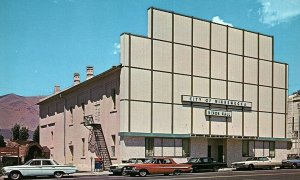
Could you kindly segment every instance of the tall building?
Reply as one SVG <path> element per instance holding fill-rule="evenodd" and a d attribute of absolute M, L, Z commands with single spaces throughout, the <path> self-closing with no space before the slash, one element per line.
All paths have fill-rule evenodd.
<path fill-rule="evenodd" d="M 171 156 L 178 162 L 185 162 L 189 157 L 202 156 L 209 156 L 221 162 L 227 162 L 228 166 L 231 162 L 242 160 L 250 156 L 268 156 L 277 160 L 285 159 L 288 153 L 287 120 L 287 114 L 288 64 L 274 61 L 273 37 L 266 35 L 223 25 L 204 20 L 154 8 L 148 8 L 148 36 L 143 36 L 126 33 L 121 35 L 121 44 L 120 65 L 80 83 L 78 74 L 74 74 L 74 86 L 66 90 L 58 92 L 46 98 L 39 103 L 41 116 L 40 120 L 41 144 L 50 148 L 53 158 L 64 163 L 74 163 L 81 169 L 89 169 L 95 158 L 99 157 L 108 165 L 112 162 L 118 162 L 133 157 Z"/>

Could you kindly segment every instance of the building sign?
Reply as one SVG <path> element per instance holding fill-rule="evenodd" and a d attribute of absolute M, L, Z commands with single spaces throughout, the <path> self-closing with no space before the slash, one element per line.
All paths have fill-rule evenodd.
<path fill-rule="evenodd" d="M 182 102 L 186 102 L 201 103 L 213 104 L 222 105 L 233 106 L 242 107 L 246 107 L 250 108 L 252 107 L 252 103 L 250 102 L 242 101 L 232 100 L 222 99 L 212 98 L 197 96 L 182 95 Z"/>
<path fill-rule="evenodd" d="M 18 154 L 18 147 L 1 147 L 0 150 L 0 156 L 18 156 L 19 152 Z"/>
<path fill-rule="evenodd" d="M 232 117 L 232 112 L 223 111 L 211 110 L 206 110 L 205 113 L 205 115 L 210 116 L 215 116 L 228 117 Z"/>

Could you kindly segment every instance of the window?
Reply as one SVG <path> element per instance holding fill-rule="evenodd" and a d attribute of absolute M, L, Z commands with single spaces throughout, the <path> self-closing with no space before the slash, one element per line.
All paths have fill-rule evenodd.
<path fill-rule="evenodd" d="M 35 160 L 37 161 L 32 161 L 30 165 L 33 166 L 40 166 L 41 165 L 41 161 L 39 160 Z"/>
<path fill-rule="evenodd" d="M 42 165 L 53 165 L 51 161 L 47 160 L 43 160 L 42 163 Z"/>
<path fill-rule="evenodd" d="M 81 105 L 82 107 L 82 111 L 84 117 L 85 115 L 85 104 L 83 103 Z"/>
<path fill-rule="evenodd" d="M 145 149 L 146 149 L 145 155 L 146 157 L 149 156 L 154 156 L 154 138 L 146 138 L 145 141 L 145 147 L 146 145 Z"/>
<path fill-rule="evenodd" d="M 70 123 L 73 124 L 73 107 L 70 107 Z"/>
<path fill-rule="evenodd" d="M 113 109 L 116 109 L 116 91 L 114 87 L 112 90 L 111 88 L 111 95 L 113 103 Z"/>
<path fill-rule="evenodd" d="M 116 136 L 114 135 L 112 135 L 113 146 L 111 146 L 112 157 L 115 157 L 115 146 Z"/>
<path fill-rule="evenodd" d="M 275 156 L 275 143 L 276 142 L 272 141 L 270 142 L 269 143 L 269 157 L 274 158 Z"/>
<path fill-rule="evenodd" d="M 182 139 L 182 156 L 185 157 L 189 157 L 190 153 L 190 144 L 189 139 Z"/>
<path fill-rule="evenodd" d="M 248 157 L 249 155 L 249 141 L 242 141 L 242 156 L 244 157 Z"/>
<path fill-rule="evenodd" d="M 82 138 L 82 156 L 85 156 L 85 138 Z"/>

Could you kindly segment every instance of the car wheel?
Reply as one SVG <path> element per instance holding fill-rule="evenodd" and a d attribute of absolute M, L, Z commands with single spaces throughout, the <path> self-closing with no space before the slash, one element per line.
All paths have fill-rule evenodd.
<path fill-rule="evenodd" d="M 218 172 L 219 168 L 220 167 L 213 167 L 213 171 L 216 172 Z"/>
<path fill-rule="evenodd" d="M 292 168 L 295 169 L 297 168 L 297 164 L 293 163 L 295 164 L 292 164 Z"/>
<path fill-rule="evenodd" d="M 125 176 L 126 175 L 128 174 L 124 171 L 124 168 L 122 168 L 121 175 Z"/>
<path fill-rule="evenodd" d="M 250 164 L 248 168 L 250 170 L 254 170 L 254 165 Z"/>
<path fill-rule="evenodd" d="M 176 170 L 172 173 L 175 175 L 180 175 L 181 173 L 181 171 L 180 170 Z"/>
<path fill-rule="evenodd" d="M 9 174 L 9 179 L 16 180 L 21 179 L 21 173 L 17 171 L 14 171 Z"/>
<path fill-rule="evenodd" d="M 169 174 L 167 173 L 165 173 L 164 176 L 169 176 Z"/>
<path fill-rule="evenodd" d="M 63 173 L 61 172 L 55 172 L 54 175 L 55 178 L 59 178 L 63 177 Z"/>
<path fill-rule="evenodd" d="M 147 171 L 142 169 L 142 170 L 139 171 L 139 176 L 144 177 L 147 175 Z"/>

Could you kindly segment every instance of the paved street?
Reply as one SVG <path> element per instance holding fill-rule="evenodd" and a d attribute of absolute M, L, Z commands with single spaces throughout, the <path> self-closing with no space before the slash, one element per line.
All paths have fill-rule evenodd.
<path fill-rule="evenodd" d="M 146 179 L 165 180 L 169 179 L 184 180 L 192 179 L 199 180 L 219 179 L 224 180 L 266 180 L 264 179 L 281 180 L 283 179 L 288 180 L 294 180 L 299 179 L 300 175 L 300 169 L 281 169 L 277 170 L 267 170 L 245 171 L 214 172 L 196 173 L 182 174 L 179 176 L 175 176 L 171 175 L 169 176 L 157 175 L 153 175 L 145 177 L 116 176 L 109 175 L 95 176 L 90 176 L 86 175 L 82 176 L 71 176 L 63 178 L 64 179 L 68 180 L 75 179 L 101 179 L 105 180 L 108 179 L 112 180 L 125 179 L 129 180 L 136 179 Z M 55 179 L 53 178 L 34 178 L 41 180 L 41 179 L 46 180 Z"/>

